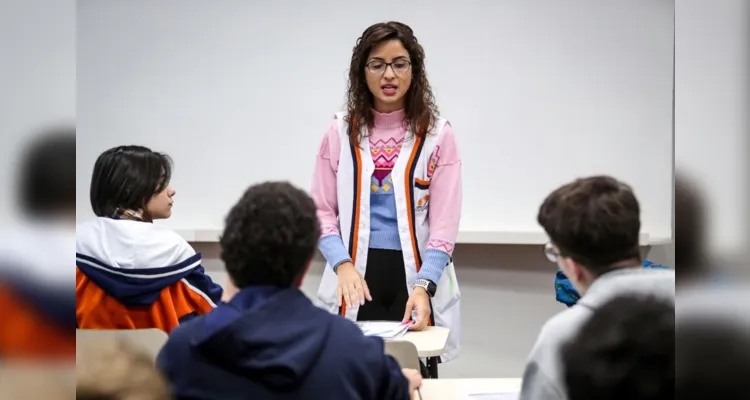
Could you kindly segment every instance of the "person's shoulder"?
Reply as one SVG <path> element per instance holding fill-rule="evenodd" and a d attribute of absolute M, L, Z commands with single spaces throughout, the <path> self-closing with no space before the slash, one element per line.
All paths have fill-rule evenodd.
<path fill-rule="evenodd" d="M 444 118 L 440 117 L 436 117 L 434 124 L 431 130 L 431 136 L 436 137 L 438 145 L 455 145 L 455 135 L 454 130 L 450 121 Z"/>
<path fill-rule="evenodd" d="M 136 257 L 144 262 L 150 262 L 155 266 L 169 266 L 177 264 L 200 257 L 184 237 L 168 227 L 152 224 L 144 224 L 142 234 L 138 236 L 137 247 L 140 249 Z"/>
<path fill-rule="evenodd" d="M 328 126 L 327 132 L 331 132 L 337 134 L 339 133 L 339 127 L 341 123 L 346 124 L 346 119 L 347 113 L 344 111 L 340 111 L 333 114 L 333 117 L 330 122 Z"/>
<path fill-rule="evenodd" d="M 332 147 L 336 147 L 340 144 L 341 140 L 341 136 L 339 130 L 339 125 L 341 121 L 344 117 L 344 114 L 340 113 L 335 113 L 333 117 L 328 124 L 324 133 L 321 145 L 321 151 L 325 148 Z"/>
<path fill-rule="evenodd" d="M 551 357 L 556 355 L 562 345 L 573 337 L 581 325 L 591 314 L 591 310 L 580 304 L 574 306 L 560 312 L 551 318 L 544 324 L 539 333 L 536 342 L 531 354 L 541 358 Z"/>
<path fill-rule="evenodd" d="M 591 314 L 589 309 L 576 305 L 559 313 L 548 320 L 543 326 L 531 351 L 527 361 L 527 369 L 526 373 L 536 376 L 534 385 L 545 385 L 546 389 L 538 388 L 532 390 L 526 389 L 527 392 L 549 391 L 556 392 L 557 384 L 561 378 L 559 374 L 561 369 L 561 352 L 564 345 L 574 337 L 583 323 Z"/>
<path fill-rule="evenodd" d="M 170 332 L 169 336 L 159 352 L 157 359 L 159 364 L 168 364 L 178 368 L 180 364 L 174 365 L 169 361 L 174 361 L 175 358 L 181 358 L 186 357 L 191 346 L 193 336 L 203 331 L 202 327 L 205 319 L 205 315 L 201 315 L 182 323 Z"/>

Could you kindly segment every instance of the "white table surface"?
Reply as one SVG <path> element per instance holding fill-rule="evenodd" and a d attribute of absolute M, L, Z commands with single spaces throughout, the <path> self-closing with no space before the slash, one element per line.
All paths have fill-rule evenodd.
<path fill-rule="evenodd" d="M 421 331 L 409 331 L 401 337 L 393 340 L 409 341 L 414 344 L 418 351 L 419 357 L 436 357 L 441 355 L 444 353 L 449 333 L 449 328 L 434 326 L 430 326 Z"/>
<path fill-rule="evenodd" d="M 466 400 L 468 394 L 516 392 L 520 392 L 521 386 L 521 378 L 472 378 L 470 379 L 424 379 L 420 388 L 420 392 L 424 400 Z M 418 394 L 414 398 L 419 399 Z"/>

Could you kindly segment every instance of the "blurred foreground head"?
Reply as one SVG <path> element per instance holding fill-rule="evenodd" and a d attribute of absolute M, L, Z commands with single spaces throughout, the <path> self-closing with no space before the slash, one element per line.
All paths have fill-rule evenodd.
<path fill-rule="evenodd" d="M 0 399 L 66 400 L 74 399 L 75 395 L 75 388 L 72 382 L 74 366 L 24 362 L 18 363 L 4 361 L 0 367 Z"/>
<path fill-rule="evenodd" d="M 128 341 L 112 337 L 107 339 L 93 340 L 88 340 L 84 343 L 78 343 L 76 359 L 76 399 L 81 400 L 166 400 L 171 399 L 166 381 L 156 368 L 152 357 Z"/>
<path fill-rule="evenodd" d="M 677 173 L 675 180 L 675 251 L 675 264 L 676 276 L 679 281 L 690 280 L 701 277 L 707 272 L 706 247 L 706 219 L 705 204 L 697 187 L 684 175 Z"/>
<path fill-rule="evenodd" d="M 563 347 L 562 358 L 565 369 L 565 378 L 569 400 L 624 400 L 628 399 L 653 400 L 674 400 L 675 372 L 675 308 L 672 302 L 657 298 L 633 296 L 621 296 L 609 301 L 594 311 L 593 315 L 581 329 L 575 338 Z"/>
<path fill-rule="evenodd" d="M 73 125 L 48 128 L 36 133 L 24 150 L 17 174 L 18 186 L 18 202 L 21 210 L 26 217 L 37 219 L 62 218 L 75 218 L 76 188 L 75 172 L 76 152 L 76 129 Z"/>
<path fill-rule="evenodd" d="M 675 338 L 676 366 L 675 399 L 706 399 L 737 400 L 750 398 L 747 381 L 750 376 L 750 286 L 737 285 L 732 287 L 726 286 L 703 287 L 684 291 L 678 298 L 675 316 L 676 330 Z"/>

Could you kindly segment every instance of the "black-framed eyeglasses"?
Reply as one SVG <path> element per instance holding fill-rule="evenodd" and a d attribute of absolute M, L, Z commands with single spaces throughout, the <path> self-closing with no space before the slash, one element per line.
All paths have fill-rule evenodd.
<path fill-rule="evenodd" d="M 549 261 L 553 263 L 557 263 L 558 259 L 562 256 L 561 255 L 555 248 L 554 245 L 550 242 L 549 242 L 544 245 L 544 253 L 546 257 Z"/>
<path fill-rule="evenodd" d="M 374 75 L 383 75 L 389 65 L 391 67 L 394 73 L 399 74 L 403 74 L 409 71 L 411 64 L 410 60 L 402 59 L 398 59 L 388 63 L 381 60 L 373 60 L 369 61 L 366 65 L 368 72 Z"/>

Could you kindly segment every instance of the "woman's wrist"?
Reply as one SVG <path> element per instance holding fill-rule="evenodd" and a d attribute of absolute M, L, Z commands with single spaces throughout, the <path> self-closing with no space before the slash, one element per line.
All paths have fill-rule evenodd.
<path fill-rule="evenodd" d="M 318 247 L 324 257 L 328 263 L 334 270 L 341 264 L 345 262 L 351 262 L 351 258 L 343 243 L 343 241 L 341 237 L 337 235 L 329 235 L 320 239 Z"/>

